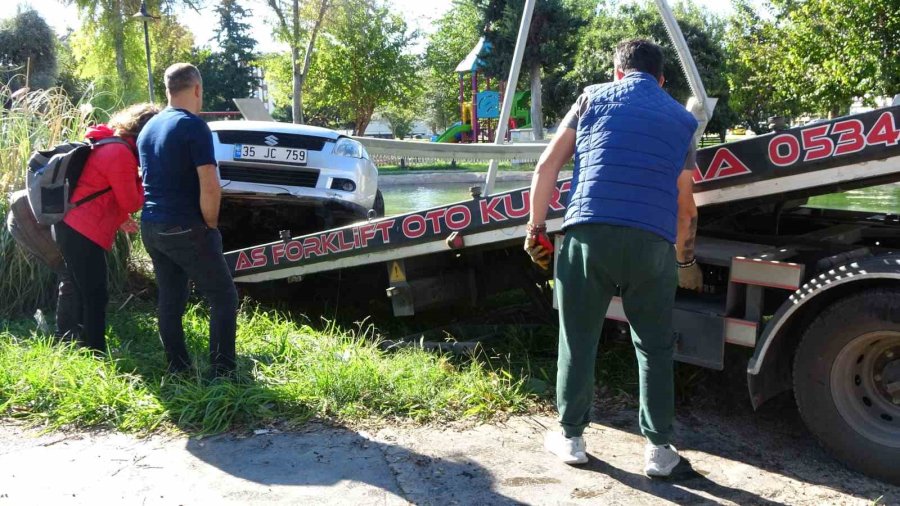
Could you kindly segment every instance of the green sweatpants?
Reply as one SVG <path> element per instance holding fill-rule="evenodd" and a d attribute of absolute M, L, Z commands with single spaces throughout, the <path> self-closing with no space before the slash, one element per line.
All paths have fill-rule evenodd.
<path fill-rule="evenodd" d="M 674 393 L 673 360 L 674 336 L 671 326 L 677 276 L 673 245 L 658 235 L 640 229 L 602 224 L 573 225 L 567 229 L 563 246 L 559 253 L 556 282 L 560 323 L 557 388 L 557 403 L 561 425 L 567 437 L 581 436 L 590 419 L 595 380 L 594 371 L 602 325 L 611 298 L 621 291 L 624 310 L 629 321 L 639 369 L 640 409 L 640 426 L 643 434 L 655 445 L 668 444 L 671 436 L 674 411 Z"/>

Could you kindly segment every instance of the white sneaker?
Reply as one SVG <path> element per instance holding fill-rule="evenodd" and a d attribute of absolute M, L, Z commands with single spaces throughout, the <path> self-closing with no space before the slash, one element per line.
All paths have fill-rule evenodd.
<path fill-rule="evenodd" d="M 679 463 L 681 459 L 675 447 L 671 445 L 654 445 L 648 442 L 645 448 L 645 474 L 650 477 L 667 477 Z"/>
<path fill-rule="evenodd" d="M 585 442 L 583 437 L 576 437 L 568 438 L 559 432 L 546 432 L 544 444 L 545 449 L 557 456 L 563 463 L 571 465 L 578 464 L 583 464 L 588 462 Z"/>

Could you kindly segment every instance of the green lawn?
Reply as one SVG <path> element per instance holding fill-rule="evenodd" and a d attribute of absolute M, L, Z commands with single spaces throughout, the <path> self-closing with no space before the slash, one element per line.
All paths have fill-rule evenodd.
<path fill-rule="evenodd" d="M 192 306 L 185 318 L 185 329 L 192 355 L 199 358 L 197 372 L 186 377 L 166 375 L 164 358 L 157 334 L 153 308 L 146 305 L 111 314 L 109 325 L 109 355 L 98 358 L 79 348 L 54 343 L 51 337 L 34 333 L 34 324 L 26 320 L 7 322 L 0 330 L 0 410 L 5 416 L 54 427 L 106 428 L 143 433 L 173 426 L 191 432 L 210 433 L 237 428 L 253 428 L 270 422 L 301 423 L 315 416 L 350 422 L 374 418 L 400 418 L 423 422 L 475 417 L 486 420 L 501 414 L 527 411 L 536 399 L 525 378 L 508 373 L 508 362 L 495 358 L 455 357 L 409 348 L 389 352 L 381 350 L 371 325 L 343 331 L 332 324 L 319 328 L 292 321 L 279 313 L 252 308 L 241 309 L 238 325 L 239 379 L 206 381 L 202 376 L 206 368 L 207 317 L 200 308 Z"/>

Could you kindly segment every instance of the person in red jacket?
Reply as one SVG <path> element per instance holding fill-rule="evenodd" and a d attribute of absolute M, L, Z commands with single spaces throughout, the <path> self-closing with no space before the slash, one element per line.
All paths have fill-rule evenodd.
<path fill-rule="evenodd" d="M 54 225 L 54 237 L 62 253 L 68 274 L 74 282 L 78 303 L 69 305 L 81 314 L 56 316 L 78 321 L 82 330 L 75 332 L 81 344 L 102 353 L 106 350 L 105 333 L 106 319 L 105 315 L 108 299 L 106 251 L 111 251 L 117 230 L 134 234 L 139 227 L 129 214 L 139 211 L 144 203 L 142 183 L 139 176 L 135 140 L 143 127 L 160 109 L 151 104 L 138 104 L 116 113 L 107 124 L 90 128 L 85 136 L 88 140 L 95 141 L 114 136 L 124 139 L 131 147 L 118 143 L 108 144 L 96 148 L 89 156 L 71 198 L 74 202 L 101 191 L 109 189 L 99 196 L 82 204 L 68 212 L 62 222 Z"/>

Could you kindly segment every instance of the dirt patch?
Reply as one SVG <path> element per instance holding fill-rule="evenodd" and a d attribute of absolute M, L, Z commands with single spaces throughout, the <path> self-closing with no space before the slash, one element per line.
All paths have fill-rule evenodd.
<path fill-rule="evenodd" d="M 516 477 L 507 479 L 502 482 L 502 486 L 511 487 L 531 486 L 540 485 L 556 484 L 560 482 L 557 478 L 540 477 Z"/>

